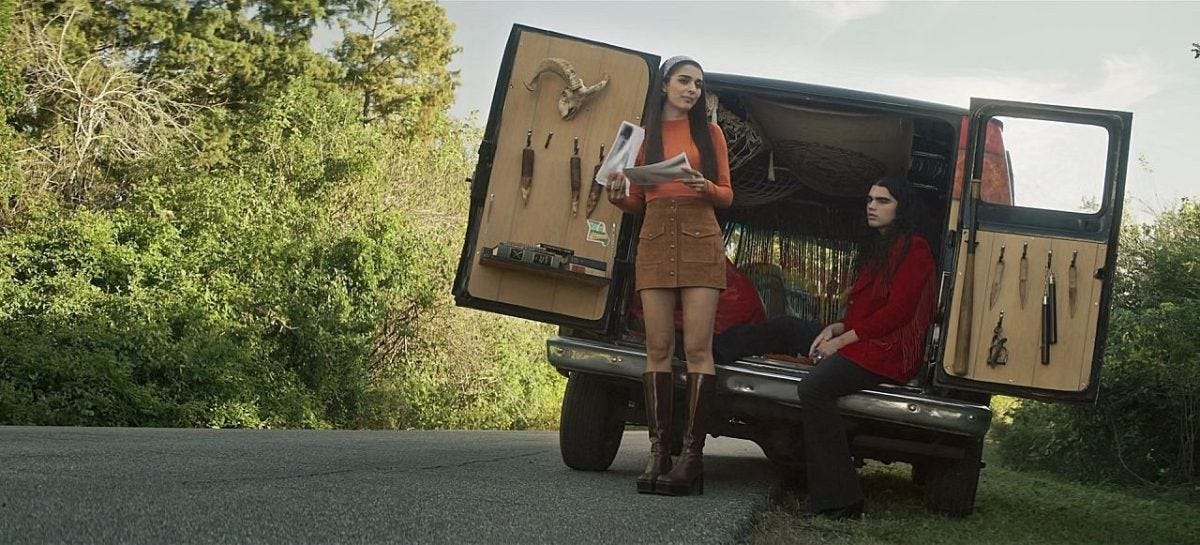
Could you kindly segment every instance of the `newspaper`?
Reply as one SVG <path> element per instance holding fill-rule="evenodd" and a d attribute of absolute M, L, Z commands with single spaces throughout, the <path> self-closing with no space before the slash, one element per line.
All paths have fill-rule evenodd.
<path fill-rule="evenodd" d="M 679 179 L 690 178 L 691 174 L 687 173 L 685 169 L 692 169 L 685 153 L 681 153 L 673 157 L 657 163 L 624 169 L 624 173 L 629 180 L 631 184 L 642 185 L 655 185 Z"/>
<path fill-rule="evenodd" d="M 650 165 L 634 166 L 645 137 L 645 130 L 624 120 L 619 127 L 610 150 L 595 177 L 595 182 L 605 187 L 612 172 L 624 172 L 631 185 L 655 185 L 671 181 L 691 177 L 683 170 L 691 168 L 685 153 L 681 153 L 668 159 Z"/>

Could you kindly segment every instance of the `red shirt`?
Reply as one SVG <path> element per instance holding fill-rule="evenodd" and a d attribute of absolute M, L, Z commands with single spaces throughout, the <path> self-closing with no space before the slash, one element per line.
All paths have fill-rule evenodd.
<path fill-rule="evenodd" d="M 932 316 L 934 301 L 934 275 L 935 267 L 928 242 L 919 236 L 913 236 L 907 253 L 899 255 L 905 241 L 899 240 L 893 245 L 887 269 L 899 262 L 889 286 L 882 285 L 882 269 L 876 275 L 862 270 L 850 291 L 844 321 L 845 332 L 855 331 L 859 340 L 840 349 L 839 353 L 847 359 L 872 372 L 900 383 L 909 381 L 919 369 L 922 358 L 926 331 Z"/>

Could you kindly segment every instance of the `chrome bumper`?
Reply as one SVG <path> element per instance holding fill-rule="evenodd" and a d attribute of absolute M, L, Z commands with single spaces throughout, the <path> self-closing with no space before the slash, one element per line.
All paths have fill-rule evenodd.
<path fill-rule="evenodd" d="M 959 435 L 982 437 L 990 426 L 991 412 L 989 407 L 953 400 L 922 395 L 909 388 L 887 384 L 842 397 L 838 407 L 847 415 Z M 582 372 L 640 381 L 645 363 L 645 352 L 632 348 L 553 335 L 547 342 L 548 359 L 558 370 Z M 807 376 L 808 371 L 802 367 L 772 363 L 768 360 L 753 358 L 738 361 L 732 365 L 717 365 L 718 387 L 728 393 L 762 399 L 793 407 L 800 407 L 795 387 Z"/>

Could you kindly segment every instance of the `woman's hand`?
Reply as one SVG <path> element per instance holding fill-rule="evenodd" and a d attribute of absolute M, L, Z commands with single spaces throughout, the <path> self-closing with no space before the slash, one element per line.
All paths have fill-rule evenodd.
<path fill-rule="evenodd" d="M 840 324 L 828 324 L 815 338 L 810 346 L 809 357 L 816 357 L 818 346 L 823 343 L 835 337 L 837 333 L 835 326 Z"/>
<path fill-rule="evenodd" d="M 815 360 L 819 360 L 835 352 L 842 347 L 845 343 L 839 342 L 840 336 L 844 331 L 844 325 L 840 322 L 826 325 L 816 337 L 810 347 L 809 356 Z"/>
<path fill-rule="evenodd" d="M 707 194 L 710 190 L 710 181 L 706 179 L 702 173 L 692 168 L 684 167 L 683 171 L 691 177 L 682 179 L 682 183 L 694 191 L 702 195 Z"/>
<path fill-rule="evenodd" d="M 838 336 L 831 339 L 818 342 L 814 346 L 810 355 L 813 359 L 818 361 L 835 353 L 846 344 L 844 336 Z"/>
<path fill-rule="evenodd" d="M 616 203 L 622 201 L 626 195 L 626 189 L 628 185 L 628 180 L 621 170 L 609 173 L 607 183 L 607 190 L 608 200 L 612 203 Z"/>

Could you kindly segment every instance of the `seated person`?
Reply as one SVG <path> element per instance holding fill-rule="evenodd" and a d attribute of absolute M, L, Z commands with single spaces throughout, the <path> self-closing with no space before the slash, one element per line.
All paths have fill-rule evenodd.
<path fill-rule="evenodd" d="M 804 429 L 810 511 L 833 518 L 861 518 L 863 497 L 850 453 L 847 435 L 835 404 L 840 397 L 884 382 L 905 383 L 913 377 L 921 365 L 925 334 L 933 312 L 935 267 L 928 242 L 914 232 L 917 202 L 911 184 L 903 177 L 884 177 L 871 186 L 866 203 L 867 224 L 874 232 L 871 240 L 861 249 L 855 266 L 856 278 L 850 290 L 844 320 L 821 328 L 819 324 L 785 316 L 760 324 L 736 327 L 714 338 L 713 355 L 717 364 L 728 363 L 744 355 L 769 353 L 808 354 L 817 364 L 798 387 Z"/>

